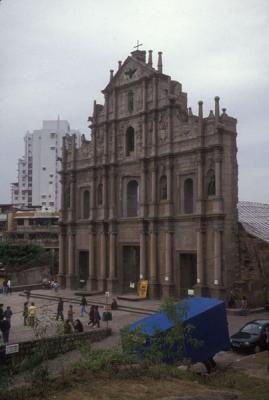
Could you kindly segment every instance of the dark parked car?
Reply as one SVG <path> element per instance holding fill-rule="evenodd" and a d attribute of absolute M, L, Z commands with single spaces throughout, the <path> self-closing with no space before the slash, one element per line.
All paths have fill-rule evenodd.
<path fill-rule="evenodd" d="M 261 351 L 266 349 L 267 346 L 266 341 L 266 336 L 265 331 L 268 326 L 269 328 L 269 320 L 262 319 L 258 320 L 254 320 L 247 323 L 236 333 L 230 337 L 231 348 L 234 350 L 241 351 L 245 351 L 257 353 Z"/>

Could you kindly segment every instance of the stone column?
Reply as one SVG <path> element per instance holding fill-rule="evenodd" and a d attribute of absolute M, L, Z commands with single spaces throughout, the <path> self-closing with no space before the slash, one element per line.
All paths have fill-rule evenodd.
<path fill-rule="evenodd" d="M 71 176 L 70 191 L 70 213 L 69 220 L 70 222 L 74 221 L 74 220 L 76 216 L 76 177 L 74 172 L 71 172 Z"/>
<path fill-rule="evenodd" d="M 142 155 L 141 153 L 142 158 L 146 157 L 147 150 L 146 147 L 146 140 L 147 124 L 147 118 L 146 114 L 143 115 L 142 130 Z"/>
<path fill-rule="evenodd" d="M 219 227 L 217 227 L 214 232 L 214 283 L 215 287 L 217 285 L 221 286 L 222 282 L 221 281 L 222 261 L 222 254 L 221 237 L 222 239 L 221 231 Z"/>
<path fill-rule="evenodd" d="M 173 107 L 170 103 L 168 110 L 168 152 L 170 153 L 172 152 L 173 134 Z"/>
<path fill-rule="evenodd" d="M 152 197 L 151 206 L 151 213 L 150 213 L 152 217 L 156 216 L 157 208 L 157 183 L 156 181 L 157 177 L 157 173 L 156 169 L 155 164 L 154 164 L 151 171 L 151 199 Z"/>
<path fill-rule="evenodd" d="M 117 148 L 116 137 L 117 125 L 118 107 L 118 96 L 117 91 L 118 90 L 114 89 L 113 94 L 113 112 L 112 131 L 112 155 L 111 162 L 114 163 L 116 162 L 117 158 Z"/>
<path fill-rule="evenodd" d="M 99 234 L 100 246 L 100 268 L 98 280 L 98 290 L 103 291 L 105 291 L 106 275 L 106 238 L 105 229 L 103 226 L 101 233 Z"/>
<path fill-rule="evenodd" d="M 110 232 L 109 237 L 109 278 L 111 279 L 115 279 L 116 275 L 116 268 L 115 270 L 116 264 L 115 255 L 116 237 L 116 232 Z"/>
<path fill-rule="evenodd" d="M 203 190 L 204 185 L 203 178 L 204 169 L 203 164 L 203 159 L 202 154 L 199 154 L 197 160 L 197 196 L 196 207 L 196 211 L 198 214 L 202 214 L 203 212 L 204 188 Z"/>
<path fill-rule="evenodd" d="M 156 109 L 153 114 L 152 129 L 152 144 L 151 153 L 153 157 L 156 155 L 157 144 L 157 140 L 158 122 L 158 114 Z"/>
<path fill-rule="evenodd" d="M 146 235 L 143 224 L 140 231 L 140 279 L 146 279 L 146 261 L 147 257 L 146 244 Z"/>
<path fill-rule="evenodd" d="M 66 234 L 65 229 L 60 223 L 59 243 L 59 267 L 58 280 L 62 289 L 66 288 L 66 269 L 65 265 L 66 261 L 66 253 L 65 255 L 66 247 Z"/>
<path fill-rule="evenodd" d="M 108 161 L 108 133 L 109 135 L 108 130 L 108 123 L 106 123 L 104 127 L 104 153 L 103 162 L 105 165 Z"/>
<path fill-rule="evenodd" d="M 201 228 L 199 228 L 196 235 L 197 237 L 197 284 L 199 285 L 203 285 L 204 283 L 204 248 L 203 244 L 204 240 L 204 234 Z"/>
<path fill-rule="evenodd" d="M 92 127 L 92 139 L 93 157 L 93 162 L 95 166 L 96 164 L 96 124 L 97 120 L 96 115 L 96 100 L 94 100 L 93 113 L 92 122 L 93 120 Z"/>
<path fill-rule="evenodd" d="M 110 192 L 109 211 L 109 218 L 112 219 L 115 217 L 116 212 L 115 207 L 116 207 L 115 202 L 115 169 L 114 165 L 111 165 L 110 168 L 110 176 L 109 180 Z"/>
<path fill-rule="evenodd" d="M 143 99 L 143 104 L 142 108 L 143 112 L 146 112 L 147 108 L 147 82 L 146 78 L 144 78 L 143 83 L 143 95 L 142 93 Z"/>
<path fill-rule="evenodd" d="M 152 221 L 150 229 L 150 250 L 149 271 L 149 292 L 150 298 L 158 298 L 159 292 L 159 286 L 157 272 L 157 233 L 156 228 L 154 223 Z"/>
<path fill-rule="evenodd" d="M 173 200 L 172 196 L 173 190 L 172 192 L 173 180 L 173 169 L 172 160 L 169 160 L 169 163 L 167 169 L 167 192 L 168 210 L 168 216 L 171 216 L 173 213 Z"/>
<path fill-rule="evenodd" d="M 107 287 L 109 291 L 113 293 L 113 292 L 117 291 L 118 287 L 118 280 L 116 274 L 116 238 L 117 236 L 116 227 L 113 225 L 110 226 L 109 239 L 109 277 L 107 281 Z"/>
<path fill-rule="evenodd" d="M 172 279 L 172 232 L 168 230 L 168 231 L 165 232 L 165 280 L 166 282 L 171 283 Z"/>
<path fill-rule="evenodd" d="M 214 211 L 217 213 L 222 213 L 223 211 L 223 203 L 221 185 L 221 156 L 220 152 L 216 152 L 218 153 L 215 156 L 215 183 L 216 197 L 214 203 Z"/>
<path fill-rule="evenodd" d="M 96 172 L 94 168 L 93 167 L 92 174 L 91 186 L 90 197 L 91 195 L 90 202 L 90 219 L 93 220 L 95 219 L 96 201 Z"/>
<path fill-rule="evenodd" d="M 104 215 L 103 213 L 104 219 L 107 219 L 108 215 L 108 189 L 107 174 L 107 170 L 105 166 L 103 169 L 103 205 Z"/>
<path fill-rule="evenodd" d="M 145 163 L 143 159 L 141 162 L 141 182 L 140 201 L 140 216 L 141 218 L 145 218 L 146 212 L 145 213 L 146 201 L 146 172 Z"/>
<path fill-rule="evenodd" d="M 204 102 L 200 101 L 198 103 L 198 122 L 200 137 L 200 146 L 203 147 L 204 145 L 204 132 L 203 115 L 203 103 Z"/>
<path fill-rule="evenodd" d="M 215 159 L 215 177 L 216 193 L 216 197 L 221 197 L 221 159 L 220 155 L 217 155 Z"/>
<path fill-rule="evenodd" d="M 205 296 L 208 295 L 207 286 L 205 280 L 205 266 L 206 266 L 205 262 L 206 256 L 205 251 L 206 251 L 205 247 L 206 231 L 206 226 L 201 223 L 200 227 L 197 229 L 196 234 L 196 240 L 197 262 L 197 282 L 195 286 L 195 295 L 201 296 Z"/>
<path fill-rule="evenodd" d="M 112 124 L 112 153 L 111 162 L 114 163 L 115 163 L 117 158 L 116 156 L 117 152 L 116 145 L 116 123 L 115 120 Z"/>
<path fill-rule="evenodd" d="M 96 276 L 95 265 L 95 237 L 94 226 L 91 224 L 89 227 L 89 277 L 88 281 L 87 286 L 90 291 L 94 291 L 97 290 Z"/>
<path fill-rule="evenodd" d="M 75 239 L 76 239 L 74 231 L 72 227 L 68 233 L 68 275 L 66 280 L 66 284 L 67 288 L 74 290 L 78 288 L 79 279 L 76 273 L 75 254 Z"/>

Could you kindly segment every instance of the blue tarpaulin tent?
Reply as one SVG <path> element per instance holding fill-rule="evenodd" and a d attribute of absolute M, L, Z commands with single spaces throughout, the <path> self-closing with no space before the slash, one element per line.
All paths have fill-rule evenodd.
<path fill-rule="evenodd" d="M 183 300 L 183 306 L 186 311 L 182 319 L 183 326 L 192 325 L 194 328 L 190 336 L 204 343 L 197 348 L 192 345 L 185 339 L 185 357 L 190 359 L 194 362 L 202 362 L 207 360 L 220 351 L 224 351 L 230 349 L 230 343 L 225 305 L 224 302 L 218 299 L 201 297 L 193 297 Z M 156 331 L 160 334 L 164 334 L 173 327 L 173 323 L 167 318 L 166 314 L 162 312 L 158 312 L 153 315 L 137 321 L 130 325 L 131 332 L 140 326 L 142 332 L 151 337 L 156 336 Z M 178 305 L 178 309 L 182 309 L 182 301 Z"/>

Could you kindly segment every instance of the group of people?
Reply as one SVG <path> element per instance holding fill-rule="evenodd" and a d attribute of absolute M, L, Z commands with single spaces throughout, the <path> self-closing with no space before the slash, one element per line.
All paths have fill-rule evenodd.
<path fill-rule="evenodd" d="M 67 319 L 64 318 L 64 300 L 60 297 L 58 302 L 57 309 L 56 320 L 62 320 L 64 323 L 64 333 L 83 332 L 84 328 L 82 322 L 78 319 L 74 319 L 74 312 L 72 303 L 69 306 L 67 312 Z M 88 325 L 94 328 L 100 328 L 100 324 L 101 318 L 98 305 L 91 305 L 88 313 L 87 308 L 88 304 L 85 296 L 82 296 L 80 303 L 80 317 L 84 317 L 85 314 L 89 316 Z M 9 341 L 9 336 L 11 325 L 11 318 L 13 314 L 10 306 L 7 306 L 5 310 L 3 304 L 0 304 L 0 333 L 2 333 L 3 341 L 6 345 Z M 36 318 L 37 309 L 34 302 L 30 302 L 30 292 L 29 290 L 25 292 L 26 296 L 26 302 L 24 302 L 23 313 L 22 312 L 23 318 L 24 326 L 34 327 Z M 114 310 L 118 308 L 118 304 L 114 298 L 111 304 L 111 309 Z"/>
<path fill-rule="evenodd" d="M 4 279 L 2 283 L 2 294 L 5 295 L 11 294 L 12 290 L 11 289 L 11 280 L 9 279 Z"/>
<path fill-rule="evenodd" d="M 11 325 L 11 320 L 12 314 L 13 314 L 10 306 L 7 306 L 6 310 L 4 310 L 3 305 L 4 304 L 0 304 L 0 330 L 2 334 L 3 339 L 3 343 L 6 344 L 9 342 L 9 336 Z"/>
<path fill-rule="evenodd" d="M 248 303 L 247 298 L 245 295 L 239 296 L 232 290 L 231 289 L 230 294 L 228 301 L 228 307 L 233 308 L 240 308 L 240 315 L 247 315 L 248 311 Z"/>
<path fill-rule="evenodd" d="M 57 313 L 56 318 L 57 322 L 60 318 L 64 323 L 64 333 L 67 334 L 74 332 L 83 332 L 83 325 L 79 319 L 74 320 L 74 314 L 73 305 L 69 305 L 67 312 L 67 318 L 64 322 L 64 303 L 61 297 L 59 299 L 57 307 Z M 100 327 L 100 318 L 101 320 L 100 314 L 98 310 L 98 306 L 92 305 L 90 309 L 89 316 L 89 322 L 88 324 L 94 327 Z M 85 296 L 83 296 L 80 303 L 80 316 L 82 317 L 87 314 L 86 307 L 88 305 Z"/>
<path fill-rule="evenodd" d="M 62 298 L 60 297 L 58 302 L 57 309 L 56 320 L 58 321 L 59 319 L 65 322 L 64 325 L 64 333 L 79 332 L 83 332 L 83 325 L 79 319 L 74 320 L 74 314 L 73 305 L 69 305 L 67 312 L 67 317 L 65 321 L 64 314 L 64 303 Z M 100 324 L 101 318 L 98 305 L 91 305 L 89 312 L 87 310 L 88 303 L 86 297 L 82 296 L 80 303 L 80 317 L 84 317 L 84 315 L 89 315 L 89 320 L 88 325 L 94 328 L 99 328 Z M 116 310 L 119 306 L 114 298 L 111 304 L 111 309 Z"/>
<path fill-rule="evenodd" d="M 45 278 L 43 279 L 42 280 L 42 288 L 47 289 L 54 289 L 56 293 L 57 292 L 60 286 L 59 282 L 58 281 L 53 279 L 51 280 L 50 280 L 46 278 Z"/>

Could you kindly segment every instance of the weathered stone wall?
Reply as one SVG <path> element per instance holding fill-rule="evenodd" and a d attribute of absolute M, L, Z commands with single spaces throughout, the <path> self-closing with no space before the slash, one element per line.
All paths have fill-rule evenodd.
<path fill-rule="evenodd" d="M 234 286 L 236 294 L 240 297 L 244 295 L 247 297 L 249 305 L 262 305 L 269 301 L 269 244 L 262 240 L 247 233 L 241 224 L 239 224 L 239 251 L 240 269 L 235 278 Z"/>
<path fill-rule="evenodd" d="M 41 283 L 43 278 L 50 278 L 50 266 L 42 266 L 40 267 L 32 268 L 21 271 L 11 273 L 11 276 L 12 286 L 21 285 L 29 285 L 37 283 Z"/>

